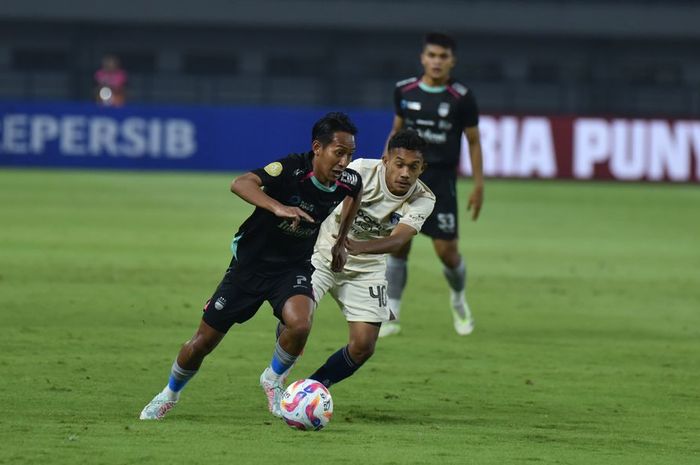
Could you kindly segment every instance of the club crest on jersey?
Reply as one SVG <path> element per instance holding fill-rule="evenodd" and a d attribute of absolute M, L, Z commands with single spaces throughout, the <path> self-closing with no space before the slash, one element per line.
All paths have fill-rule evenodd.
<path fill-rule="evenodd" d="M 264 171 L 268 174 L 273 177 L 276 177 L 280 175 L 283 169 L 282 163 L 278 162 L 272 162 L 264 167 Z"/>
<path fill-rule="evenodd" d="M 401 107 L 404 109 L 412 110 L 416 111 L 420 111 L 422 107 L 421 102 L 402 100 L 401 103 Z"/>
<path fill-rule="evenodd" d="M 439 106 L 438 107 L 438 115 L 442 117 L 446 117 L 449 113 L 450 109 L 450 104 L 447 102 L 441 102 Z"/>
<path fill-rule="evenodd" d="M 393 212 L 390 217 L 390 221 L 392 225 L 394 225 L 398 224 L 402 217 L 402 215 L 396 212 Z"/>

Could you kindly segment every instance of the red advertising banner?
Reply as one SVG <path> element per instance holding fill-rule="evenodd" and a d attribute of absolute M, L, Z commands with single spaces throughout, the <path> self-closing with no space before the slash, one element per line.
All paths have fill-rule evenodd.
<path fill-rule="evenodd" d="M 638 119 L 557 116 L 508 116 L 482 115 L 479 122 L 485 175 L 491 177 L 526 178 L 602 179 L 607 180 L 637 181 L 700 182 L 700 120 Z M 471 174 L 471 169 L 466 141 L 463 140 L 461 170 L 465 174 Z"/>

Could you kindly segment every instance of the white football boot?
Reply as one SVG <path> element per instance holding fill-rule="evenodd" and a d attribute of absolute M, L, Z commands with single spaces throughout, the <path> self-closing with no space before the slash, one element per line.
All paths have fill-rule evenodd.
<path fill-rule="evenodd" d="M 398 321 L 386 321 L 381 324 L 381 326 L 377 337 L 385 337 L 397 334 L 401 331 L 401 327 Z"/>
<path fill-rule="evenodd" d="M 161 420 L 166 414 L 169 411 L 174 407 L 177 402 L 170 399 L 165 392 L 159 392 L 143 409 L 139 418 L 142 420 Z"/>
<path fill-rule="evenodd" d="M 269 411 L 276 417 L 282 417 L 280 403 L 284 392 L 284 388 L 280 382 L 272 382 L 266 378 L 266 373 L 267 369 L 260 375 L 260 384 L 267 398 Z"/>
<path fill-rule="evenodd" d="M 462 336 L 471 334 L 474 329 L 474 319 L 467 304 L 464 291 L 460 292 L 451 291 L 451 303 L 454 327 L 457 334 Z"/>

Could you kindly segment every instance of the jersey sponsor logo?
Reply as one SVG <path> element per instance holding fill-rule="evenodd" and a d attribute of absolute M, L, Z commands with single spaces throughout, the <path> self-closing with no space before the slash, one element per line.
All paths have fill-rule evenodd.
<path fill-rule="evenodd" d="M 408 218 L 412 220 L 412 222 L 424 222 L 426 218 L 426 215 L 417 213 L 411 213 L 413 214 L 409 214 Z"/>
<path fill-rule="evenodd" d="M 402 100 L 401 103 L 401 108 L 416 111 L 420 111 L 422 107 L 422 106 L 421 102 Z"/>
<path fill-rule="evenodd" d="M 268 174 L 273 177 L 276 177 L 280 175 L 283 169 L 282 163 L 278 162 L 272 162 L 264 167 L 264 171 Z"/>
<path fill-rule="evenodd" d="M 445 117 L 449 114 L 450 108 L 450 104 L 447 102 L 441 102 L 438 107 L 438 114 L 439 116 L 444 118 Z"/>
<path fill-rule="evenodd" d="M 428 142 L 434 144 L 442 144 L 446 143 L 447 139 L 447 132 L 436 132 L 429 129 L 416 129 L 420 136 Z"/>
<path fill-rule="evenodd" d="M 299 206 L 301 209 L 306 211 L 312 213 L 315 211 L 315 206 L 302 200 L 299 205 Z"/>
<path fill-rule="evenodd" d="M 357 239 L 364 240 L 380 237 L 384 237 L 388 236 L 393 228 L 383 224 L 364 210 L 363 209 L 359 209 L 354 222 L 351 227 L 353 233 Z"/>
<path fill-rule="evenodd" d="M 225 298 L 224 297 L 220 297 L 215 301 L 215 305 L 214 306 L 216 310 L 221 310 L 225 307 L 227 302 Z"/>
<path fill-rule="evenodd" d="M 416 122 L 416 124 L 426 126 L 431 126 L 429 127 L 435 126 L 435 122 L 433 120 L 417 119 Z"/>
<path fill-rule="evenodd" d="M 356 186 L 358 182 L 358 176 L 354 173 L 346 171 L 343 171 L 340 178 L 340 182 L 344 183 L 349 185 Z"/>
<path fill-rule="evenodd" d="M 315 206 L 301 199 L 300 195 L 294 195 L 288 199 L 289 205 L 293 206 L 297 206 L 303 210 L 313 213 L 315 209 Z"/>
<path fill-rule="evenodd" d="M 299 177 L 305 174 L 305 170 L 298 168 L 293 172 L 293 176 L 295 177 Z"/>
<path fill-rule="evenodd" d="M 286 234 L 299 238 L 304 239 L 311 237 L 316 234 L 318 230 L 318 226 L 314 225 L 305 226 L 309 223 L 303 223 L 295 228 L 292 225 L 292 220 L 284 219 L 276 226 Z"/>

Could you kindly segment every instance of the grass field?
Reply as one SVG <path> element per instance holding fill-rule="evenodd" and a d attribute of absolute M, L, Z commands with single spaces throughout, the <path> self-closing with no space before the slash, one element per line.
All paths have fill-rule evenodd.
<path fill-rule="evenodd" d="M 206 174 L 64 172 L 0 170 L 0 459 L 0 464 L 246 464 L 250 463 L 415 464 L 700 464 L 700 186 L 490 181 L 481 220 L 475 224 L 461 217 L 462 249 L 468 259 L 470 302 L 478 321 L 474 335 L 460 338 L 452 330 L 446 285 L 427 239 L 415 240 L 400 336 L 380 341 L 374 358 L 354 377 L 332 388 L 336 415 L 326 430 L 318 433 L 296 433 L 268 414 L 257 380 L 272 355 L 274 320 L 267 306 L 246 325 L 234 328 L 184 392 L 180 403 L 163 422 L 139 422 L 139 410 L 164 386 L 174 355 L 196 327 L 202 305 L 217 284 L 229 260 L 229 240 L 251 209 L 228 192 L 229 176 Z M 346 341 L 345 323 L 332 300 L 325 300 L 317 313 L 313 334 L 293 377 L 306 376 Z M 469 186 L 464 182 L 459 188 L 464 199 Z"/>

